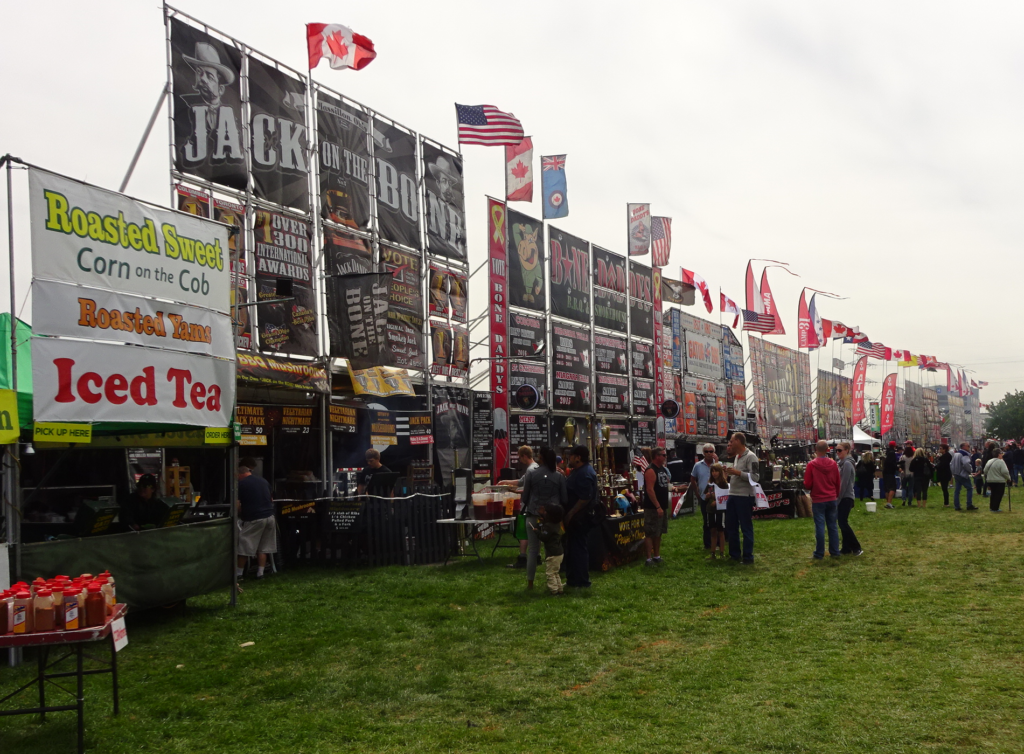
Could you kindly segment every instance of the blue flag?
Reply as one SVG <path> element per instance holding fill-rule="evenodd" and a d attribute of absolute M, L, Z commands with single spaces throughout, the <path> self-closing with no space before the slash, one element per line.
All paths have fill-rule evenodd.
<path fill-rule="evenodd" d="M 542 156 L 543 220 L 567 217 L 568 209 L 566 193 L 566 177 L 565 172 L 566 154 L 551 156 Z"/>

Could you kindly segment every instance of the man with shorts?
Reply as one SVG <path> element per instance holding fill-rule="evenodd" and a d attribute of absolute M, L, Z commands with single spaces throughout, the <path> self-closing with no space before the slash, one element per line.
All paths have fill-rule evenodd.
<path fill-rule="evenodd" d="M 671 473 L 666 469 L 667 454 L 665 448 L 656 447 L 651 451 L 652 463 L 644 472 L 644 522 L 645 544 L 647 555 L 646 566 L 661 565 L 660 549 L 662 536 L 668 529 L 669 507 L 670 503 Z"/>
<path fill-rule="evenodd" d="M 237 539 L 237 552 L 236 577 L 242 578 L 247 558 L 256 557 L 258 566 L 256 578 L 263 580 L 267 554 L 277 553 L 276 538 L 276 524 L 274 516 L 274 507 L 270 485 L 263 477 L 253 475 L 252 471 L 258 465 L 254 458 L 245 458 L 240 461 L 237 474 L 238 482 L 238 501 L 239 529 Z"/>

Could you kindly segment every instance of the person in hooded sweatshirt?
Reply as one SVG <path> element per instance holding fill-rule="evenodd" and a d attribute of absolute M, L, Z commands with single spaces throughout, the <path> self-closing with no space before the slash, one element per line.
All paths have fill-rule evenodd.
<path fill-rule="evenodd" d="M 819 440 L 815 447 L 815 458 L 807 465 L 804 476 L 804 487 L 810 492 L 815 529 L 816 547 L 812 557 L 819 560 L 824 558 L 825 534 L 827 527 L 829 552 L 832 557 L 841 556 L 838 523 L 838 500 L 842 486 L 840 472 L 836 462 L 828 456 L 829 448 L 827 441 Z"/>

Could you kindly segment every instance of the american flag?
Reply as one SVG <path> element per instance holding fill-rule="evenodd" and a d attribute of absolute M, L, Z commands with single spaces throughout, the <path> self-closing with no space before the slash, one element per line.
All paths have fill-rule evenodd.
<path fill-rule="evenodd" d="M 651 231 L 652 243 L 652 256 L 653 266 L 658 267 L 664 267 L 668 265 L 671 247 L 671 218 L 654 216 L 652 219 Z"/>
<path fill-rule="evenodd" d="M 456 104 L 458 125 L 458 140 L 460 144 L 471 144 L 487 146 L 515 146 L 523 140 L 524 134 L 522 123 L 511 114 L 503 112 L 490 105 L 469 106 Z"/>
<path fill-rule="evenodd" d="M 775 322 L 774 315 L 762 314 L 746 309 L 742 310 L 743 323 L 742 330 L 758 332 L 765 334 L 772 332 L 775 328 Z"/>
<path fill-rule="evenodd" d="M 641 472 L 645 471 L 649 466 L 649 464 L 645 457 L 641 454 L 639 454 L 634 456 L 632 461 L 633 465 L 637 467 Z"/>
<path fill-rule="evenodd" d="M 565 169 L 566 159 L 566 155 L 557 155 L 553 156 L 542 156 L 542 171 L 559 171 Z"/>
<path fill-rule="evenodd" d="M 977 383 L 978 388 L 979 387 L 986 387 L 990 384 L 986 381 L 980 381 L 980 379 Z"/>
<path fill-rule="evenodd" d="M 865 341 L 860 344 L 856 350 L 856 354 L 884 360 L 890 360 L 892 357 L 892 349 L 886 347 L 881 343 L 873 343 L 869 341 Z"/>

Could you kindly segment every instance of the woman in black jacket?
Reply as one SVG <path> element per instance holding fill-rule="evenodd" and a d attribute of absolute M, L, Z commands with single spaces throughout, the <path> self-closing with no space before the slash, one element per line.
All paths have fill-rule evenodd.
<path fill-rule="evenodd" d="M 940 445 L 940 453 L 936 459 L 935 467 L 936 469 L 936 480 L 943 493 L 944 506 L 949 506 L 949 484 L 952 479 L 951 462 L 952 458 L 948 444 L 944 443 Z"/>
<path fill-rule="evenodd" d="M 929 460 L 923 448 L 917 448 L 913 456 L 908 465 L 909 469 L 914 478 L 914 489 L 915 497 L 920 508 L 926 507 L 927 499 L 927 494 L 933 472 L 933 465 Z"/>
<path fill-rule="evenodd" d="M 554 449 L 543 447 L 540 452 L 540 466 L 526 474 L 521 500 L 527 522 L 528 542 L 526 574 L 527 578 L 527 589 L 532 589 L 540 550 L 540 542 L 537 531 L 540 508 L 546 506 L 559 505 L 564 509 L 567 504 L 567 495 L 566 478 L 557 468 L 557 460 Z"/>
<path fill-rule="evenodd" d="M 876 465 L 871 451 L 864 453 L 861 457 L 856 466 L 856 480 L 857 496 L 861 501 L 873 498 L 873 484 Z"/>

